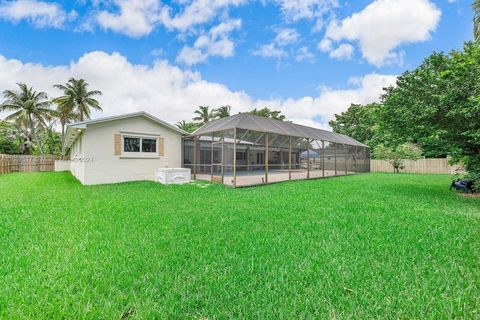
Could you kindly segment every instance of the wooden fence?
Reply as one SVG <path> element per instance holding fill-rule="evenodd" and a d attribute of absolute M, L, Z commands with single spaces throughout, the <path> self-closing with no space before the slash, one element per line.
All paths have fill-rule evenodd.
<path fill-rule="evenodd" d="M 440 158 L 438 159 L 420 159 L 416 161 L 412 160 L 404 160 L 403 169 L 399 170 L 402 172 L 409 173 L 421 173 L 444 174 L 454 174 L 463 172 L 462 166 L 456 165 L 453 166 L 448 164 L 448 159 L 444 158 Z M 371 160 L 371 172 L 393 172 L 394 170 L 392 165 L 388 161 L 380 160 Z"/>
<path fill-rule="evenodd" d="M 48 155 L 44 156 L 22 155 L 10 155 L 0 154 L 0 174 L 4 174 L 14 172 L 37 172 L 54 171 L 55 160 L 68 160 L 67 157 L 56 156 Z M 404 167 L 400 172 L 411 173 L 427 173 L 448 174 L 463 173 L 463 167 L 456 165 L 449 165 L 447 158 L 442 158 L 440 159 L 421 159 L 416 161 L 412 160 L 404 160 Z M 371 160 L 370 171 L 373 172 L 393 172 L 393 167 L 388 161 L 380 160 Z"/>
<path fill-rule="evenodd" d="M 37 172 L 54 171 L 54 164 L 55 160 L 66 159 L 65 157 L 48 155 L 43 156 L 23 155 L 12 155 L 0 154 L 0 174 L 3 174 L 15 172 Z"/>

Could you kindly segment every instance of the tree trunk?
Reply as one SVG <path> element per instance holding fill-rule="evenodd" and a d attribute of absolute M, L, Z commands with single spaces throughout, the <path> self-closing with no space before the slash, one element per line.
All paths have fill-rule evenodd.
<path fill-rule="evenodd" d="M 62 120 L 61 125 L 61 142 L 62 144 L 61 151 L 63 157 L 65 151 L 64 149 L 65 133 L 65 124 Z"/>
<path fill-rule="evenodd" d="M 29 119 L 31 132 L 39 149 L 39 154 L 42 155 L 43 155 L 43 151 L 39 140 L 36 132 L 34 126 L 33 120 L 31 114 L 29 114 Z"/>

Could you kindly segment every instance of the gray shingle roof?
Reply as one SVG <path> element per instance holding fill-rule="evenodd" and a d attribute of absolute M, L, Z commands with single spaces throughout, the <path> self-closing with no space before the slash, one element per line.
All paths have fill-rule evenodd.
<path fill-rule="evenodd" d="M 321 140 L 356 146 L 369 147 L 348 136 L 341 134 L 284 121 L 269 119 L 271 118 L 256 116 L 245 113 L 241 113 L 228 117 L 211 121 L 192 133 L 193 136 L 203 135 L 219 131 L 229 130 L 234 128 L 254 131 L 274 133 L 283 135 Z"/>

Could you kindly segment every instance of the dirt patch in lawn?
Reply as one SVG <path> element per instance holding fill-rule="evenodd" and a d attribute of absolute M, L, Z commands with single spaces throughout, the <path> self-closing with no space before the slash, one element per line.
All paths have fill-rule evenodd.
<path fill-rule="evenodd" d="M 480 199 L 480 193 L 470 194 L 466 194 L 462 193 L 464 194 L 459 194 L 463 197 L 468 198 L 476 198 Z"/>

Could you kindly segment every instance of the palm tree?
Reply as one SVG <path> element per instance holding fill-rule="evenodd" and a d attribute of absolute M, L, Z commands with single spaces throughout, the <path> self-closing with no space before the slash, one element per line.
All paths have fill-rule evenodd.
<path fill-rule="evenodd" d="M 88 83 L 83 79 L 76 80 L 78 79 L 71 78 L 65 85 L 54 85 L 54 87 L 62 91 L 64 95 L 54 99 L 53 102 L 58 104 L 60 106 L 64 106 L 68 110 L 78 113 L 78 120 L 83 121 L 86 119 L 90 119 L 91 109 L 102 111 L 99 102 L 92 97 L 103 94 L 99 90 L 88 91 Z"/>
<path fill-rule="evenodd" d="M 178 128 L 187 132 L 190 133 L 194 132 L 199 126 L 197 123 L 193 122 L 187 122 L 184 120 L 180 122 L 175 123 Z"/>
<path fill-rule="evenodd" d="M 474 27 L 474 37 L 476 41 L 480 42 L 480 0 L 475 0 L 473 4 L 474 16 L 474 21 L 473 19 Z"/>
<path fill-rule="evenodd" d="M 28 125 L 31 134 L 34 138 L 40 154 L 42 155 L 43 151 L 37 133 L 35 129 L 37 125 L 45 128 L 47 127 L 47 123 L 54 115 L 54 111 L 50 107 L 51 102 L 48 99 L 46 92 L 39 92 L 35 91 L 30 87 L 23 83 L 17 83 L 21 91 L 4 90 L 3 95 L 6 100 L 0 105 L 0 111 L 15 111 L 4 119 L 8 121 L 11 120 L 16 122 L 17 124 Z"/>
<path fill-rule="evenodd" d="M 208 106 L 199 106 L 198 111 L 197 109 L 194 113 L 199 115 L 193 118 L 194 121 L 198 121 L 201 123 L 199 124 L 204 124 L 208 122 L 213 119 L 214 119 L 214 110 L 210 110 L 210 107 Z"/>
<path fill-rule="evenodd" d="M 65 138 L 65 128 L 67 124 L 75 121 L 79 121 L 80 119 L 79 114 L 74 112 L 73 108 L 68 104 L 59 104 L 58 106 L 57 104 L 57 109 L 55 110 L 57 119 L 59 120 L 61 127 L 61 135 L 62 151 L 62 155 L 65 151 L 63 146 Z"/>
<path fill-rule="evenodd" d="M 223 118 L 228 117 L 230 116 L 231 106 L 227 105 L 223 106 L 221 106 L 221 107 L 215 110 L 215 118 Z"/>
<path fill-rule="evenodd" d="M 12 136 L 17 142 L 18 146 L 16 151 L 22 154 L 32 154 L 35 144 L 32 140 L 32 135 L 28 125 L 26 126 L 21 119 L 12 123 L 16 129 L 12 131 Z"/>

